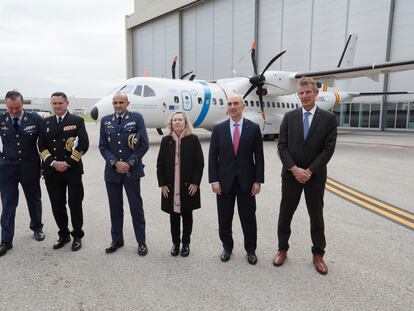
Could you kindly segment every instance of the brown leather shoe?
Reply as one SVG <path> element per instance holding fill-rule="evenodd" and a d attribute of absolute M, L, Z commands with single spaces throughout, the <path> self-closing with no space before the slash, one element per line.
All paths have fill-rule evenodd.
<path fill-rule="evenodd" d="M 323 275 L 326 275 L 328 272 L 328 268 L 324 261 L 322 256 L 320 255 L 314 255 L 313 258 L 313 263 L 315 268 L 317 272 Z"/>
<path fill-rule="evenodd" d="M 287 251 L 285 250 L 278 250 L 278 251 L 275 256 L 273 260 L 273 265 L 276 266 L 282 266 L 285 262 L 287 259 Z"/>

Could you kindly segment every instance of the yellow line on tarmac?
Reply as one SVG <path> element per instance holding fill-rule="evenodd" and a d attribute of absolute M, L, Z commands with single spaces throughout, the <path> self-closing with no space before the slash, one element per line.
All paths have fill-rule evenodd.
<path fill-rule="evenodd" d="M 341 189 L 358 197 L 366 200 L 374 204 L 382 207 L 388 210 L 411 219 L 414 220 L 414 215 L 406 212 L 406 211 L 393 207 L 385 203 L 363 194 L 357 191 L 351 189 L 334 181 L 333 180 L 328 178 L 327 181 L 328 184 L 331 184 Z"/>
<path fill-rule="evenodd" d="M 414 223 L 411 222 L 397 216 L 372 205 L 359 199 L 353 197 L 346 193 L 331 186 L 327 184 L 326 188 L 332 192 L 355 203 L 367 208 L 380 214 L 399 223 L 403 224 L 408 227 L 412 229 L 414 229 Z"/>

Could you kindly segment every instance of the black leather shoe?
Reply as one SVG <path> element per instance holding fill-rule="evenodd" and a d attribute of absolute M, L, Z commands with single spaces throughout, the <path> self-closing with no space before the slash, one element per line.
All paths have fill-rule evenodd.
<path fill-rule="evenodd" d="M 252 252 L 248 252 L 250 253 L 247 253 L 247 259 L 248 263 L 252 265 L 256 265 L 258 260 L 256 254 Z"/>
<path fill-rule="evenodd" d="M 7 243 L 3 242 L 0 245 L 0 257 L 6 254 L 8 250 L 12 249 L 12 247 L 13 247 L 11 243 Z"/>
<path fill-rule="evenodd" d="M 35 240 L 38 241 L 43 241 L 45 239 L 45 235 L 43 231 L 41 230 L 37 230 L 39 231 L 35 231 L 33 235 Z"/>
<path fill-rule="evenodd" d="M 113 241 L 109 247 L 105 249 L 105 251 L 107 254 L 116 252 L 118 248 L 120 248 L 124 246 L 124 241 Z"/>
<path fill-rule="evenodd" d="M 79 238 L 74 238 L 71 249 L 73 251 L 77 251 L 81 249 L 82 245 L 81 239 Z"/>
<path fill-rule="evenodd" d="M 179 252 L 180 248 L 179 250 L 179 245 L 175 244 L 173 244 L 170 252 L 171 256 L 178 256 Z"/>
<path fill-rule="evenodd" d="M 148 249 L 146 245 L 147 244 L 139 244 L 138 249 L 138 253 L 140 256 L 144 256 L 147 255 L 148 251 Z"/>
<path fill-rule="evenodd" d="M 53 244 L 53 249 L 58 249 L 62 248 L 65 244 L 71 241 L 71 240 L 70 236 L 66 236 L 68 237 L 60 237 L 54 245 Z"/>
<path fill-rule="evenodd" d="M 181 251 L 181 256 L 183 257 L 187 257 L 190 253 L 190 249 L 189 244 L 183 244 Z"/>
<path fill-rule="evenodd" d="M 231 252 L 227 250 L 224 249 L 220 257 L 220 258 L 222 262 L 226 262 L 230 260 L 231 254 Z"/>

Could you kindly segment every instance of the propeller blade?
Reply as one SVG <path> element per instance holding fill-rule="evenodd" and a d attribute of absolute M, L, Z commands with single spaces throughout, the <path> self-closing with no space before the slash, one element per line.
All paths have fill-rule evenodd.
<path fill-rule="evenodd" d="M 173 60 L 172 67 L 172 79 L 176 79 L 176 70 L 177 56 L 175 56 Z"/>
<path fill-rule="evenodd" d="M 190 75 L 192 76 L 188 79 L 191 81 L 193 81 L 195 79 L 196 75 L 192 74 L 194 75 Z"/>
<path fill-rule="evenodd" d="M 183 79 L 189 75 L 193 73 L 193 71 L 190 71 L 186 73 L 181 76 L 180 79 Z"/>
<path fill-rule="evenodd" d="M 262 91 L 263 93 L 263 88 L 261 84 L 259 85 L 258 86 L 258 94 L 259 98 L 260 106 L 262 113 L 263 115 L 264 113 L 264 105 Z"/>
<path fill-rule="evenodd" d="M 264 74 L 273 63 L 286 52 L 288 51 L 286 50 L 283 51 L 278 54 L 272 59 L 269 62 L 261 74 L 263 76 Z"/>
<path fill-rule="evenodd" d="M 256 87 L 255 85 L 251 85 L 251 86 L 248 91 L 247 91 L 243 97 L 244 100 Z"/>
<path fill-rule="evenodd" d="M 251 58 L 253 65 L 255 75 L 257 75 L 258 74 L 256 58 L 256 41 L 254 41 L 252 45 L 251 54 Z"/>

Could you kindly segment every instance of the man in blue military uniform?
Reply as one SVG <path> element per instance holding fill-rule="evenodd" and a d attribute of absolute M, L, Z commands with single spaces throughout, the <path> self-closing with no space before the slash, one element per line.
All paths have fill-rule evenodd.
<path fill-rule="evenodd" d="M 145 220 L 140 191 L 140 178 L 144 176 L 142 159 L 149 147 L 149 143 L 144 121 L 142 115 L 136 112 L 129 112 L 127 109 L 129 103 L 127 95 L 120 93 L 116 93 L 113 98 L 113 106 L 115 113 L 104 117 L 101 122 L 99 148 L 102 155 L 106 161 L 105 170 L 105 179 L 110 208 L 112 244 L 106 249 L 106 253 L 112 253 L 124 245 L 123 228 L 123 196 L 122 192 L 124 187 L 127 195 L 134 228 L 135 236 L 138 243 L 138 255 L 145 256 L 148 251 L 146 244 L 145 227 Z"/>
<path fill-rule="evenodd" d="M 53 214 L 59 230 L 58 234 L 59 238 L 53 246 L 54 249 L 60 249 L 71 240 L 70 234 L 73 236 L 72 251 L 77 251 L 82 247 L 81 240 L 84 235 L 84 231 L 82 230 L 83 222 L 82 202 L 84 195 L 84 190 L 82 182 L 83 167 L 81 158 L 87 152 L 89 145 L 88 136 L 85 127 L 84 121 L 81 117 L 70 114 L 67 109 L 69 103 L 65 94 L 61 92 L 54 92 L 51 97 L 51 104 L 55 115 L 49 117 L 44 120 L 40 133 L 38 146 L 43 160 L 43 174 L 45 178 L 45 182 L 51 203 Z M 68 228 L 68 217 L 66 209 L 66 201 L 68 201 L 73 229 L 71 233 Z M 66 200 L 66 190 L 68 193 L 68 200 Z"/>
<path fill-rule="evenodd" d="M 40 187 L 40 160 L 36 144 L 38 139 L 41 122 L 41 118 L 38 114 L 27 112 L 23 110 L 23 97 L 18 91 L 9 91 L 5 97 L 7 112 L 0 116 L 0 132 L 3 149 L 0 153 L 0 184 L 2 205 L 3 207 L 1 217 L 1 233 L 0 256 L 5 255 L 12 247 L 12 242 L 14 234 L 16 209 L 18 204 L 19 196 L 18 184 L 20 183 L 23 189 L 26 199 L 30 217 L 30 228 L 34 233 L 34 238 L 38 241 L 44 240 L 45 236 L 42 230 L 43 225 L 41 221 L 42 215 L 41 190 Z"/>

